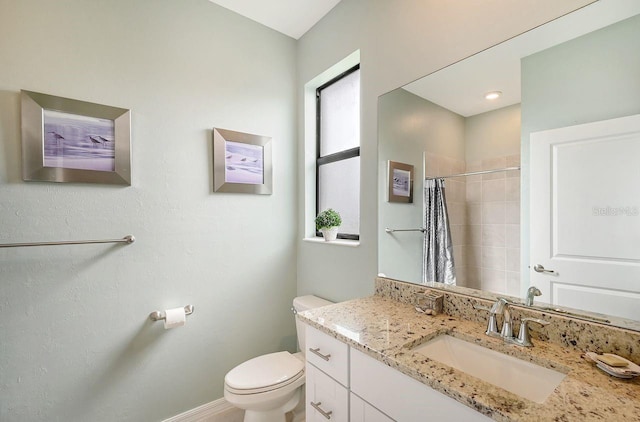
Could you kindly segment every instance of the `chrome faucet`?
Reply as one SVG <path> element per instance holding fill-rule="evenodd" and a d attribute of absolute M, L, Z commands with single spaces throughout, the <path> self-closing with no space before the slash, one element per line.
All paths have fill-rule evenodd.
<path fill-rule="evenodd" d="M 534 300 L 534 296 L 539 296 L 542 294 L 540 290 L 536 287 L 532 286 L 528 288 L 526 298 L 526 303 L 525 301 L 526 306 L 533 306 Z"/>
<path fill-rule="evenodd" d="M 533 347 L 530 336 L 528 326 L 528 322 L 534 322 L 543 325 L 547 325 L 551 322 L 545 320 L 533 318 L 523 318 L 521 322 L 519 333 L 517 338 L 513 338 L 510 342 L 521 346 L 528 347 Z"/>
<path fill-rule="evenodd" d="M 506 340 L 513 338 L 512 319 L 511 311 L 510 307 L 511 303 L 507 299 L 503 298 L 499 298 L 491 309 L 497 308 L 499 313 L 500 311 L 503 316 L 503 324 L 501 332 L 501 336 Z"/>
<path fill-rule="evenodd" d="M 493 309 L 497 306 L 495 304 L 491 309 L 479 306 L 475 308 L 489 311 L 489 316 L 487 329 L 485 334 L 492 337 L 501 337 L 500 333 L 497 328 L 496 315 L 498 311 Z"/>
<path fill-rule="evenodd" d="M 490 309 L 479 305 L 474 305 L 474 308 L 489 311 L 489 317 L 487 329 L 485 334 L 489 336 L 503 338 L 505 342 L 521 346 L 528 347 L 534 346 L 532 345 L 528 327 L 528 322 L 534 322 L 543 325 L 548 325 L 549 321 L 533 318 L 522 318 L 518 338 L 513 335 L 513 321 L 510 307 L 514 304 L 505 298 L 499 297 Z M 498 333 L 496 318 L 497 314 L 502 314 L 503 318 L 502 330 Z"/>
<path fill-rule="evenodd" d="M 494 337 L 504 337 L 505 334 L 512 337 L 512 322 L 511 313 L 509 309 L 510 302 L 504 298 L 498 298 L 498 300 L 494 303 L 490 309 L 482 306 L 475 306 L 475 308 L 489 311 L 489 316 L 487 329 L 485 333 L 486 335 Z M 499 314 L 503 315 L 504 319 L 503 323 L 502 330 L 498 332 L 496 317 Z"/>

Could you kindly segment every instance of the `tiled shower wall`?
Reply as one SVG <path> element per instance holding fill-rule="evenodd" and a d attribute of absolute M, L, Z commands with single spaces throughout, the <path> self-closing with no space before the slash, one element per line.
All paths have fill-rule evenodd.
<path fill-rule="evenodd" d="M 520 171 L 509 171 L 489 174 L 445 179 L 445 192 L 450 224 L 457 280 L 458 285 L 517 296 L 520 296 Z M 433 177 L 485 170 L 500 169 L 520 165 L 520 155 L 496 157 L 470 163 L 449 157 L 429 153 L 425 153 L 425 177 Z"/>
<path fill-rule="evenodd" d="M 503 292 L 510 295 L 520 296 L 520 171 L 509 171 L 466 177 L 466 233 L 463 254 L 466 260 L 465 265 L 466 280 L 464 286 L 496 292 Z M 466 172 L 506 168 L 520 165 L 520 155 L 513 155 L 486 159 L 479 162 L 467 163 Z"/>

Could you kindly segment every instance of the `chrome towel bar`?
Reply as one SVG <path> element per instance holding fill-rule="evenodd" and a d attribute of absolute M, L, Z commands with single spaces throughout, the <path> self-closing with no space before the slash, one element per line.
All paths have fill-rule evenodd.
<path fill-rule="evenodd" d="M 385 232 L 387 233 L 402 232 L 407 232 L 418 231 L 424 233 L 427 231 L 425 228 L 421 228 L 405 229 L 395 229 L 385 228 Z"/>
<path fill-rule="evenodd" d="M 164 312 L 162 311 L 155 311 L 151 313 L 150 313 L 149 317 L 152 321 L 156 321 L 165 320 L 166 316 Z M 185 313 L 185 315 L 191 315 L 194 311 L 194 306 L 192 305 L 187 305 L 184 307 Z"/>
<path fill-rule="evenodd" d="M 93 240 L 66 241 L 44 242 L 13 243 L 5 244 L 0 244 L 0 248 L 22 247 L 43 246 L 71 245 L 86 244 L 116 243 L 121 243 L 130 244 L 136 241 L 134 235 L 128 235 L 121 239 Z"/>

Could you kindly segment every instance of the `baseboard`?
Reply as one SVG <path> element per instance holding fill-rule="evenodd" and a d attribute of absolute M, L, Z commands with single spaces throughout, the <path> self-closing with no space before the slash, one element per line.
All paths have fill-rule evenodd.
<path fill-rule="evenodd" d="M 243 417 L 243 411 L 228 403 L 223 397 L 217 400 L 210 402 L 167 419 L 162 422 L 229 422 L 242 421 Z"/>

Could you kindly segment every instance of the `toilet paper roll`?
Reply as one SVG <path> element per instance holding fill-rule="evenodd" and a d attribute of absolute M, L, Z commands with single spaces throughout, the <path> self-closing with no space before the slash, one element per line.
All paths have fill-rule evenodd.
<path fill-rule="evenodd" d="M 164 328 L 167 329 L 173 328 L 185 325 L 186 319 L 186 315 L 184 307 L 179 307 L 181 308 L 177 308 L 169 309 L 165 310 L 165 315 Z"/>

